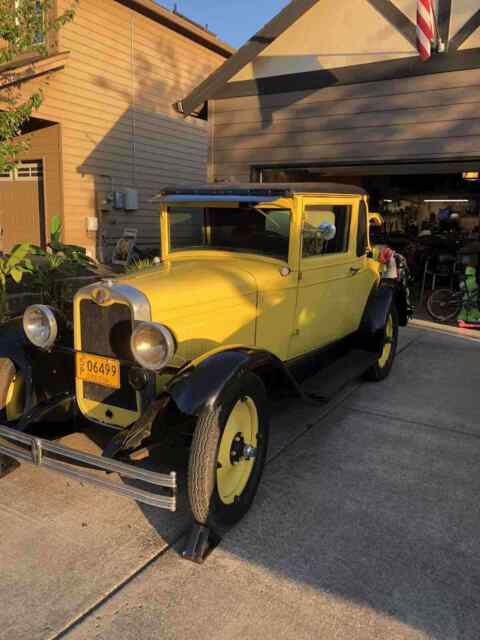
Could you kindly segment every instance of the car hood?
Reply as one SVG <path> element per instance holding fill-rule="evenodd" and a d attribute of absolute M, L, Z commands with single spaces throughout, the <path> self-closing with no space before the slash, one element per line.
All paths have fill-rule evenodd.
<path fill-rule="evenodd" d="M 116 282 L 134 287 L 147 297 L 152 307 L 152 319 L 159 319 L 165 311 L 208 304 L 214 307 L 216 302 L 221 303 L 228 299 L 249 297 L 257 292 L 257 283 L 250 271 L 251 261 L 241 259 L 192 258 L 171 260 L 156 267 L 121 278 Z"/>

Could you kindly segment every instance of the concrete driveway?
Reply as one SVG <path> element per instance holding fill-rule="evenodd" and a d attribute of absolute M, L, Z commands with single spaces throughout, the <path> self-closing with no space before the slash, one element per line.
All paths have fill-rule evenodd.
<path fill-rule="evenodd" d="M 181 511 L 174 516 L 126 501 L 48 472 L 23 467 L 1 482 L 2 533 L 0 539 L 0 639 L 181 639 L 280 638 L 311 639 L 400 639 L 477 640 L 480 636 L 480 365 L 480 342 L 411 327 L 402 332 L 401 350 L 393 375 L 383 384 L 354 383 L 326 407 L 312 408 L 295 401 L 276 405 L 270 460 L 254 508 L 247 518 L 228 534 L 202 567 L 180 560 L 181 538 L 189 521 Z"/>

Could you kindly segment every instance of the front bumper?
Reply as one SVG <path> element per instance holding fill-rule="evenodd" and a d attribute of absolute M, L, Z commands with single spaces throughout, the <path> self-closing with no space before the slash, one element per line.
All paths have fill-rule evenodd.
<path fill-rule="evenodd" d="M 37 437 L 29 435 L 8 427 L 0 425 L 0 453 L 17 461 L 43 467 L 94 485 L 122 496 L 131 498 L 139 502 L 171 511 L 176 511 L 176 500 L 177 486 L 176 473 L 163 474 L 139 468 L 130 464 L 87 453 Z M 99 477 L 91 472 L 100 470 L 109 473 L 116 473 L 122 478 L 137 481 L 150 485 L 150 490 L 137 488 L 133 486 Z M 171 495 L 161 495 L 154 488 L 168 489 Z"/>

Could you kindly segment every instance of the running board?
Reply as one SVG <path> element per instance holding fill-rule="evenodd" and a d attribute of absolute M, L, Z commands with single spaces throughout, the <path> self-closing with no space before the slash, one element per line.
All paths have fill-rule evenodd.
<path fill-rule="evenodd" d="M 346 355 L 337 360 L 308 379 L 303 383 L 302 388 L 305 394 L 320 399 L 329 399 L 344 387 L 348 383 L 364 374 L 378 359 L 378 354 L 371 352 L 357 349 L 349 351 Z"/>
<path fill-rule="evenodd" d="M 0 426 L 0 454 L 22 463 L 26 462 L 35 466 L 40 466 L 97 486 L 103 489 L 148 505 L 172 511 L 176 511 L 176 492 L 177 486 L 176 473 L 162 474 L 138 468 L 130 464 L 87 453 L 46 440 L 22 433 L 4 426 Z M 104 471 L 108 473 L 116 473 L 122 477 L 143 482 L 152 486 L 152 490 L 145 490 L 108 480 L 89 473 L 89 469 Z M 153 487 L 161 487 L 171 490 L 172 496 L 160 495 L 154 491 Z M 56 458 L 61 457 L 64 461 Z"/>

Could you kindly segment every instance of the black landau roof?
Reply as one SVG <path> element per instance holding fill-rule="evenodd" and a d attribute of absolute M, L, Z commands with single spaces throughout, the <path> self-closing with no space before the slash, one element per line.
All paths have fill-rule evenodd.
<path fill-rule="evenodd" d="M 160 199 L 164 197 L 177 195 L 188 196 L 236 196 L 243 197 L 247 196 L 266 197 L 287 197 L 297 194 L 313 194 L 326 195 L 330 194 L 343 195 L 367 195 L 365 190 L 357 186 L 333 183 L 248 183 L 230 184 L 221 183 L 206 185 L 188 185 L 164 186 L 155 199 Z"/>

